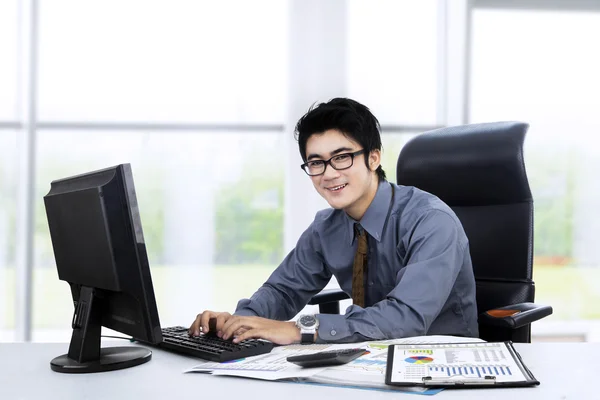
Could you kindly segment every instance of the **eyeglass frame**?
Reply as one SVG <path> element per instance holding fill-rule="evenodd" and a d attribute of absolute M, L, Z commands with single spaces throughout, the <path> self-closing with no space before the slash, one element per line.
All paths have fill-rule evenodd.
<path fill-rule="evenodd" d="M 348 169 L 352 167 L 354 163 L 354 158 L 357 156 L 365 153 L 365 149 L 361 149 L 357 151 L 349 153 L 342 153 L 334 155 L 330 159 L 326 160 L 310 160 L 300 165 L 300 168 L 310 177 L 323 175 L 326 171 L 327 166 L 329 165 L 335 170 L 343 170 Z M 344 156 L 346 155 L 351 157 L 351 162 L 349 166 L 341 168 L 337 168 L 330 162 L 337 157 Z M 324 168 L 322 172 L 318 174 L 311 175 L 305 168 L 307 168 L 308 164 L 315 161 L 319 161 L 323 162 Z"/>

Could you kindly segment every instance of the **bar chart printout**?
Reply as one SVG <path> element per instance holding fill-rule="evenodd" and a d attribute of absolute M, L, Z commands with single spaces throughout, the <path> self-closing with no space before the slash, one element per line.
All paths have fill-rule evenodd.
<path fill-rule="evenodd" d="M 497 383 L 519 382 L 532 380 L 516 355 L 515 351 L 505 343 L 483 343 L 462 343 L 415 345 L 395 345 L 393 351 L 393 359 L 391 365 L 390 379 L 394 382 L 401 383 L 422 383 L 424 378 L 436 381 L 476 381 L 493 379 Z"/>
<path fill-rule="evenodd" d="M 510 367 L 501 365 L 473 366 L 474 365 L 468 366 L 456 367 L 448 365 L 436 365 L 438 366 L 428 368 L 428 376 L 445 377 L 449 377 L 458 375 L 471 378 L 472 377 L 481 378 L 490 375 L 498 377 L 501 376 L 512 376 L 512 372 Z"/>

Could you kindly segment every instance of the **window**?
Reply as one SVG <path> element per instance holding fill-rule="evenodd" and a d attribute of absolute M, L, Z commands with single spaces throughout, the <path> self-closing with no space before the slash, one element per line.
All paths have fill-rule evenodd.
<path fill-rule="evenodd" d="M 437 1 L 427 0 L 418 2 L 390 0 L 365 1 L 351 0 L 348 4 L 347 68 L 348 90 L 349 96 L 368 106 L 377 117 L 382 125 L 436 125 L 437 67 Z"/>
<path fill-rule="evenodd" d="M 275 0 L 202 2 L 181 0 L 153 2 L 139 0 L 123 2 L 116 0 L 88 3 L 75 0 L 59 0 L 50 2 L 40 2 L 39 55 L 39 120 L 78 121 L 110 121 L 240 123 L 279 123 L 283 120 L 286 77 L 287 3 Z"/>
<path fill-rule="evenodd" d="M 17 192 L 16 185 L 17 167 L 16 148 L 16 131 L 5 127 L 16 123 L 17 117 L 17 93 L 18 71 L 17 67 L 18 53 L 18 1 L 1 1 L 0 6 L 0 68 L 0 213 L 0 342 L 14 340 L 15 308 L 14 304 L 16 285 L 15 262 L 15 242 L 16 200 Z"/>
<path fill-rule="evenodd" d="M 147 2 L 139 0 L 124 2 L 113 0 L 92 4 L 69 0 L 39 3 L 38 111 L 36 169 L 33 305 L 33 340 L 69 339 L 72 308 L 67 284 L 58 280 L 42 198 L 49 190 L 51 180 L 123 163 L 131 163 L 162 325 L 187 324 L 202 309 L 233 309 L 239 297 L 252 295 L 282 258 L 284 144 L 281 139 L 286 103 L 288 28 L 288 2 L 275 0 L 200 2 L 189 0 Z"/>
<path fill-rule="evenodd" d="M 17 88 L 18 76 L 17 72 L 18 26 L 18 3 L 15 1 L 2 1 L 0 4 L 0 58 L 2 61 L 0 63 L 0 122 L 8 120 L 15 120 L 17 116 Z"/>
<path fill-rule="evenodd" d="M 15 273 L 15 246 L 16 194 L 16 168 L 17 160 L 15 156 L 16 150 L 16 131 L 0 129 L 0 194 L 0 249 L 0 341 L 9 341 L 13 339 L 14 325 L 14 304 L 16 284 Z"/>
<path fill-rule="evenodd" d="M 401 150 L 407 142 L 421 132 L 392 133 L 383 131 L 382 134 L 382 145 L 383 149 L 382 154 L 382 161 L 381 165 L 386 173 L 386 179 L 390 182 L 397 183 L 396 172 L 397 162 Z"/>

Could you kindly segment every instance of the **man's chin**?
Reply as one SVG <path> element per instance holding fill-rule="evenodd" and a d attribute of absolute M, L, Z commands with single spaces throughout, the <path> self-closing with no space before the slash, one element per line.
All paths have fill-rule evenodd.
<path fill-rule="evenodd" d="M 348 205 L 346 201 L 341 201 L 337 199 L 334 200 L 326 199 L 328 203 L 330 206 L 331 207 L 335 209 L 345 209 Z"/>

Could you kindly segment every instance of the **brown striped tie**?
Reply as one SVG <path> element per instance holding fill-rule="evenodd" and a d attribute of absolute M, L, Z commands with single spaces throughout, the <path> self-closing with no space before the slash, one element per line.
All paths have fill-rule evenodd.
<path fill-rule="evenodd" d="M 355 228 L 358 238 L 358 244 L 354 259 L 353 266 L 352 289 L 352 298 L 354 304 L 364 308 L 365 304 L 364 287 L 364 277 L 367 267 L 367 237 L 364 229 L 358 229 L 356 224 Z"/>

